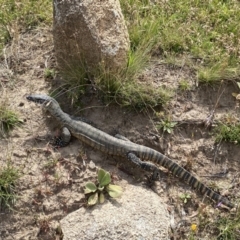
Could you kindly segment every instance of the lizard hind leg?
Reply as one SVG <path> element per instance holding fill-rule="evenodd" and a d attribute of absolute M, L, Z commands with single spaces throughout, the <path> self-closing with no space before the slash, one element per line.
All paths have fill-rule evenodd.
<path fill-rule="evenodd" d="M 154 180 L 158 179 L 159 175 L 160 175 L 160 171 L 158 167 L 154 164 L 149 162 L 142 161 L 141 159 L 137 157 L 135 153 L 131 152 L 128 152 L 127 155 L 128 160 L 129 160 L 133 163 L 139 167 L 144 170 L 152 173 L 152 175 L 151 179 Z"/>

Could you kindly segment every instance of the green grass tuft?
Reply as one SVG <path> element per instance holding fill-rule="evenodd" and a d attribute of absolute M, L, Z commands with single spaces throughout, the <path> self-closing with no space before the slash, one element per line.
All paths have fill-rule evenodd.
<path fill-rule="evenodd" d="M 1 11 L 0 12 L 0 51 L 7 42 L 17 34 L 22 31 L 28 30 L 40 25 L 47 25 L 51 24 L 52 20 L 52 1 L 48 0 L 24 0 L 20 1 L 8 0 L 0 0 Z"/>
<path fill-rule="evenodd" d="M 191 86 L 188 80 L 184 79 L 183 79 L 179 81 L 179 85 L 178 86 L 179 90 L 185 92 L 183 91 L 187 91 L 191 89 Z"/>
<path fill-rule="evenodd" d="M 19 119 L 17 114 L 13 111 L 9 109 L 6 105 L 6 104 L 1 103 L 3 104 L 0 104 L 0 137 L 2 134 L 2 136 L 4 135 L 10 130 L 14 127 L 20 124 L 22 122 Z"/>
<path fill-rule="evenodd" d="M 148 54 L 153 52 L 159 50 L 164 59 L 175 58 L 180 55 L 183 59 L 187 57 L 192 58 L 192 63 L 187 63 L 198 72 L 199 80 L 206 83 L 224 80 L 231 80 L 240 76 L 239 72 L 240 54 L 239 42 L 240 36 L 240 15 L 238 14 L 240 10 L 240 2 L 235 0 L 227 1 L 214 1 L 208 2 L 193 0 L 186 1 L 182 0 L 174 1 L 158 1 L 154 3 L 147 0 L 138 0 L 134 1 L 124 0 L 120 0 L 125 18 L 127 22 L 131 41 L 131 49 L 135 51 L 136 49 L 148 46 Z"/>
<path fill-rule="evenodd" d="M 217 239 L 222 240 L 235 240 L 240 239 L 240 231 L 239 233 L 240 225 L 240 214 L 239 209 L 235 216 L 223 217 L 219 218 L 216 222 L 216 226 L 219 232 Z"/>
<path fill-rule="evenodd" d="M 161 87 L 156 88 L 143 82 L 141 83 L 134 79 L 129 80 L 126 78 L 121 79 L 119 76 L 113 75 L 109 73 L 105 73 L 107 74 L 100 76 L 96 79 L 95 83 L 104 101 L 108 102 L 112 102 L 112 101 L 116 102 L 120 105 L 126 107 L 132 107 L 140 111 L 146 108 L 152 108 L 160 106 L 166 104 L 170 100 L 173 95 L 173 90 Z"/>
<path fill-rule="evenodd" d="M 14 203 L 16 199 L 16 194 L 15 187 L 16 183 L 20 176 L 18 169 L 17 169 L 10 164 L 12 163 L 9 162 L 6 167 L 0 167 L 0 210 L 2 210 L 6 208 L 10 208 Z"/>
<path fill-rule="evenodd" d="M 240 69 L 237 67 L 232 67 L 228 65 L 230 64 L 224 64 L 218 63 L 209 68 L 210 67 L 205 67 L 199 68 L 198 73 L 198 78 L 199 82 L 207 83 L 210 84 L 218 82 L 222 80 L 234 80 L 239 79 L 240 73 Z"/>
<path fill-rule="evenodd" d="M 216 140 L 217 142 L 224 141 L 233 143 L 238 144 L 240 144 L 240 124 L 226 124 L 220 123 L 216 128 L 214 131 L 215 131 Z"/>

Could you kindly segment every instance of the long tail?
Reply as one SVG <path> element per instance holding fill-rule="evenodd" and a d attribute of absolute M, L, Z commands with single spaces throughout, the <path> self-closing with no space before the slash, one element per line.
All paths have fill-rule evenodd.
<path fill-rule="evenodd" d="M 199 180 L 186 170 L 170 159 L 164 155 L 160 153 L 159 152 L 157 159 L 152 161 L 164 167 L 174 174 L 173 175 L 188 183 L 191 187 L 195 189 L 204 195 L 206 194 L 209 198 L 217 202 L 218 203 L 222 203 L 230 208 L 233 208 L 234 206 L 227 198 L 222 196 L 218 194 L 202 183 Z"/>

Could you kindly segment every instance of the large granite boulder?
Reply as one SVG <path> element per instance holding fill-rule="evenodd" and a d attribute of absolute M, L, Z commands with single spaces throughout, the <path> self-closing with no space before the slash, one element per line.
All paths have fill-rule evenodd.
<path fill-rule="evenodd" d="M 109 201 L 103 204 L 95 206 L 89 209 L 82 208 L 68 215 L 60 221 L 61 226 L 64 236 L 63 240 L 70 240 L 79 239 L 84 240 L 101 239 L 115 240 L 119 239 L 148 240 L 167 240 L 171 238 L 168 235 L 170 220 L 168 212 L 165 205 L 161 201 L 158 195 L 152 191 L 139 186 L 127 185 L 123 193 L 122 197 L 115 200 Z"/>
<path fill-rule="evenodd" d="M 60 70 L 69 70 L 84 66 L 90 72 L 98 67 L 100 63 L 109 68 L 109 70 L 116 71 L 126 66 L 129 47 L 129 37 L 126 25 L 121 11 L 120 4 L 118 0 L 64 0 L 54 0 L 53 3 L 54 12 L 53 27 L 53 34 L 55 54 Z"/>

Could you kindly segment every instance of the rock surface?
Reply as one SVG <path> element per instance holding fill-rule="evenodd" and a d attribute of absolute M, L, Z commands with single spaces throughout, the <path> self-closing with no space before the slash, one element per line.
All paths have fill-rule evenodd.
<path fill-rule="evenodd" d="M 102 63 L 110 69 L 114 71 L 126 65 L 127 61 L 127 56 L 130 44 L 129 43 L 129 36 L 121 10 L 119 0 L 96 0 L 98 1 L 86 0 L 80 1 L 74 0 L 70 1 L 66 0 L 54 0 L 53 3 L 54 10 L 53 31 L 54 47 L 57 60 L 60 69 L 65 70 L 69 70 L 84 66 L 90 71 L 101 63 Z"/>
<path fill-rule="evenodd" d="M 63 240 L 86 239 L 107 239 L 111 240 L 122 239 L 139 239 L 143 240 L 152 239 L 165 240 L 169 239 L 168 233 L 169 227 L 169 216 L 164 204 L 162 203 L 158 195 L 151 191 L 140 186 L 127 185 L 121 198 L 108 201 L 102 205 L 98 205 L 89 209 L 82 208 L 70 214 L 61 220 L 61 226 L 64 236 Z"/>

